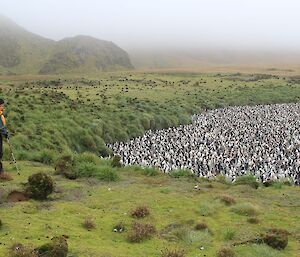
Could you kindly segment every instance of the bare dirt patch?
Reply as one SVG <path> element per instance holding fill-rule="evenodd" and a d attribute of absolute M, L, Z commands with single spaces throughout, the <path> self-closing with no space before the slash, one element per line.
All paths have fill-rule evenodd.
<path fill-rule="evenodd" d="M 7 201 L 10 202 L 18 202 L 25 201 L 29 200 L 29 198 L 27 194 L 23 192 L 16 191 L 12 191 L 7 197 Z"/>

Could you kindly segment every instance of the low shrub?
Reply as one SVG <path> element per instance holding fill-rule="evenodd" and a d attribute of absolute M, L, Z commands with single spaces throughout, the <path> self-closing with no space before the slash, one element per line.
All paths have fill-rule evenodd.
<path fill-rule="evenodd" d="M 142 174 L 148 176 L 156 176 L 160 174 L 160 171 L 157 169 L 150 167 L 146 167 L 142 169 Z"/>
<path fill-rule="evenodd" d="M 292 186 L 293 184 L 293 182 L 289 179 L 284 179 L 281 181 L 279 182 L 282 183 L 284 185 L 288 186 Z"/>
<path fill-rule="evenodd" d="M 283 183 L 279 182 L 274 182 L 271 187 L 277 189 L 283 189 L 281 188 L 285 185 Z"/>
<path fill-rule="evenodd" d="M 204 230 L 208 229 L 208 227 L 206 223 L 197 223 L 195 226 L 195 230 Z"/>
<path fill-rule="evenodd" d="M 247 222 L 251 224 L 258 224 L 260 222 L 258 218 L 254 217 L 251 217 L 247 219 Z"/>
<path fill-rule="evenodd" d="M 220 203 L 216 202 L 210 202 L 208 203 L 201 203 L 199 207 L 199 213 L 201 216 L 205 216 L 205 217 L 214 215 L 217 211 L 217 210 L 219 207 Z"/>
<path fill-rule="evenodd" d="M 269 180 L 266 181 L 262 184 L 266 187 L 273 187 L 279 189 L 281 189 L 283 185 L 284 186 L 292 186 L 293 183 L 288 179 L 282 179 L 280 180 L 275 180 L 277 181 Z"/>
<path fill-rule="evenodd" d="M 181 227 L 175 228 L 172 232 L 172 233 L 175 237 L 178 240 L 182 241 L 187 244 L 190 244 L 191 242 L 191 234 L 192 236 L 190 228 L 186 226 L 179 226 Z"/>
<path fill-rule="evenodd" d="M 190 170 L 186 169 L 178 169 L 173 171 L 172 171 L 169 173 L 170 177 L 175 178 L 179 178 L 183 177 L 188 178 L 194 178 L 196 177 L 194 173 Z"/>
<path fill-rule="evenodd" d="M 75 179 L 81 177 L 94 177 L 104 181 L 115 181 L 119 178 L 116 172 L 112 166 L 108 163 L 102 161 L 99 157 L 92 153 L 85 152 L 77 155 L 67 154 L 60 157 L 57 161 L 55 167 L 57 174 L 61 174 L 70 179 Z"/>
<path fill-rule="evenodd" d="M 87 219 L 86 217 L 82 224 L 82 226 L 88 230 L 91 230 L 96 228 L 96 226 L 93 220 L 91 219 L 93 218 L 88 217 Z"/>
<path fill-rule="evenodd" d="M 217 257 L 234 257 L 235 255 L 234 251 L 231 248 L 227 247 L 222 247 L 222 249 L 221 247 L 217 253 Z"/>
<path fill-rule="evenodd" d="M 57 159 L 55 164 L 54 167 L 56 171 L 57 174 L 61 174 L 70 179 L 74 179 L 76 178 L 76 174 L 74 172 L 74 156 L 71 154 L 64 154 Z"/>
<path fill-rule="evenodd" d="M 143 218 L 149 215 L 150 213 L 150 211 L 148 207 L 144 205 L 140 206 L 139 206 L 131 212 L 131 216 L 135 218 Z"/>
<path fill-rule="evenodd" d="M 257 181 L 255 176 L 251 175 L 243 175 L 245 176 L 240 176 L 235 180 L 235 184 L 238 185 L 247 185 L 255 189 L 257 189 L 259 187 L 259 183 Z"/>
<path fill-rule="evenodd" d="M 21 244 L 17 243 L 12 246 L 9 251 L 9 257 L 38 257 L 38 254 L 36 250 L 31 246 L 25 246 Z"/>
<path fill-rule="evenodd" d="M 48 195 L 49 195 L 53 192 L 54 188 L 54 182 L 52 178 L 48 175 L 44 173 L 40 172 L 32 175 L 28 178 L 28 181 L 26 191 L 31 198 L 39 200 L 43 200 L 47 199 Z"/>
<path fill-rule="evenodd" d="M 288 244 L 288 231 L 287 231 L 283 229 L 271 229 L 264 234 L 263 235 L 263 242 L 275 249 L 281 250 L 285 248 Z"/>
<path fill-rule="evenodd" d="M 239 203 L 241 204 L 236 204 L 235 206 L 231 208 L 231 211 L 240 215 L 249 216 L 253 216 L 258 215 L 259 211 L 258 211 L 257 207 L 254 206 L 250 203 Z"/>
<path fill-rule="evenodd" d="M 74 161 L 77 163 L 75 164 L 86 163 L 94 164 L 95 166 L 100 164 L 100 159 L 96 154 L 89 152 L 82 152 L 84 153 L 76 154 L 74 157 Z"/>
<path fill-rule="evenodd" d="M 161 257 L 182 257 L 186 256 L 186 254 L 184 250 L 176 249 L 171 250 L 166 248 L 167 249 L 163 249 L 161 252 Z"/>
<path fill-rule="evenodd" d="M 3 225 L 2 220 L 0 220 L 0 229 L 1 229 Z"/>
<path fill-rule="evenodd" d="M 137 243 L 151 238 L 156 232 L 156 231 L 155 227 L 151 224 L 144 224 L 136 222 L 134 224 L 133 222 L 132 228 L 127 237 L 127 239 L 129 242 L 133 242 Z"/>
<path fill-rule="evenodd" d="M 182 234 L 184 233 L 185 235 L 186 228 L 183 224 L 175 223 L 171 223 L 164 227 L 160 232 L 160 237 L 164 239 L 165 240 L 175 242 L 173 241 L 177 241 L 182 238 Z"/>
<path fill-rule="evenodd" d="M 49 165 L 54 163 L 57 157 L 57 153 L 53 150 L 48 149 L 44 149 L 36 154 L 32 159 L 35 161 L 43 163 Z"/>
<path fill-rule="evenodd" d="M 114 155 L 111 161 L 111 166 L 114 167 L 122 167 L 121 161 L 121 157 L 118 155 Z"/>
<path fill-rule="evenodd" d="M 231 205 L 236 203 L 236 200 L 232 197 L 228 195 L 222 195 L 220 198 L 221 202 L 225 203 L 227 205 Z"/>
<path fill-rule="evenodd" d="M 110 167 L 105 166 L 101 166 L 98 168 L 98 172 L 95 177 L 99 179 L 100 180 L 108 182 L 118 181 L 119 179 L 119 177 L 115 170 Z"/>
<path fill-rule="evenodd" d="M 227 228 L 224 233 L 224 239 L 230 241 L 228 240 L 232 240 L 234 239 L 236 235 L 236 231 L 231 228 Z"/>
<path fill-rule="evenodd" d="M 215 177 L 215 181 L 219 182 L 219 183 L 227 185 L 231 185 L 232 184 L 231 182 L 226 176 L 222 175 L 219 175 Z"/>
<path fill-rule="evenodd" d="M 39 255 L 37 256 L 50 257 L 67 257 L 68 253 L 68 246 L 67 239 L 63 236 L 59 236 L 61 237 L 55 237 L 51 239 L 51 242 L 43 245 L 37 249 Z"/>

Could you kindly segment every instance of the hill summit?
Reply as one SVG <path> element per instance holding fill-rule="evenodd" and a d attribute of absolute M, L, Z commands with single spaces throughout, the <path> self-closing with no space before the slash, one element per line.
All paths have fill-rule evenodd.
<path fill-rule="evenodd" d="M 26 30 L 6 17 L 0 15 L 0 74 L 4 75 L 11 74 L 23 74 L 27 73 L 36 74 L 50 74 L 79 72 L 92 72 L 118 70 L 132 69 L 133 67 L 127 53 L 122 49 L 113 43 L 108 41 L 98 39 L 88 36 L 81 35 L 56 41 L 45 38 L 30 32 Z"/>

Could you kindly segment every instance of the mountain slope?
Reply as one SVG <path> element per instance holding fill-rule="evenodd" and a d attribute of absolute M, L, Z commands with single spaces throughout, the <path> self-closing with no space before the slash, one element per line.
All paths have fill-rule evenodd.
<path fill-rule="evenodd" d="M 29 32 L 22 28 L 12 21 L 0 15 L 0 66 L 2 66 L 2 69 L 15 73 L 26 73 L 34 71 L 38 69 L 47 59 L 51 53 L 56 42 L 39 36 Z"/>
<path fill-rule="evenodd" d="M 123 69 L 129 69 L 133 68 L 127 53 L 123 50 L 111 42 L 101 40 L 86 36 L 80 36 L 64 39 L 57 42 L 40 36 L 27 31 L 9 19 L 0 15 L 0 74 L 24 74 L 28 73 L 35 74 L 39 73 L 44 74 L 78 72 L 90 72 Z"/>
<path fill-rule="evenodd" d="M 76 37 L 64 39 L 56 43 L 55 49 L 53 54 L 47 62 L 43 66 L 40 71 L 41 74 L 45 74 L 61 72 L 67 72 L 71 70 L 91 71 L 95 71 L 99 70 L 104 71 L 108 70 L 125 69 L 123 68 L 131 69 L 132 67 L 127 53 L 123 50 L 111 42 L 106 41 L 87 36 L 76 36 Z"/>

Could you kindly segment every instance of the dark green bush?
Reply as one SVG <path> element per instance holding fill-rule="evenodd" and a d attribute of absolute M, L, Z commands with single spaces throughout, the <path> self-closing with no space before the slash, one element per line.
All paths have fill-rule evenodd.
<path fill-rule="evenodd" d="M 98 165 L 100 164 L 100 160 L 98 156 L 95 154 L 91 152 L 85 152 L 78 154 L 74 156 L 74 159 L 77 165 L 81 163 L 89 163 L 94 165 Z"/>
<path fill-rule="evenodd" d="M 104 166 L 99 168 L 99 172 L 95 177 L 103 181 L 111 182 L 120 180 L 119 179 L 119 177 L 116 171 L 111 168 L 111 167 Z"/>
<path fill-rule="evenodd" d="M 38 250 L 39 256 L 48 257 L 67 257 L 68 253 L 68 244 L 66 238 L 63 236 L 59 236 L 61 237 L 55 237 L 51 239 L 51 242 L 43 245 L 36 250 Z"/>
<path fill-rule="evenodd" d="M 287 231 L 283 229 L 271 229 L 263 235 L 263 241 L 268 245 L 275 249 L 281 250 L 285 248 L 288 244 L 288 231 Z"/>
<path fill-rule="evenodd" d="M 33 160 L 36 161 L 49 165 L 54 163 L 56 158 L 57 158 L 57 154 L 54 150 L 46 149 L 41 151 L 34 157 L 33 156 Z"/>
<path fill-rule="evenodd" d="M 248 185 L 253 188 L 256 189 L 259 187 L 259 183 L 257 181 L 255 176 L 251 175 L 245 175 L 243 176 L 237 177 L 236 181 L 235 182 L 236 185 Z"/>
<path fill-rule="evenodd" d="M 105 162 L 100 159 L 99 157 L 92 153 L 87 152 L 83 153 L 77 155 L 67 154 L 62 155 L 56 162 L 55 167 L 57 174 L 61 174 L 70 179 L 75 179 L 81 177 L 94 177 L 104 181 L 115 181 L 119 178 L 116 172 L 113 167 L 109 165 L 109 161 Z"/>
<path fill-rule="evenodd" d="M 26 189 L 26 193 L 28 193 L 31 198 L 41 200 L 47 199 L 48 195 L 49 195 L 53 192 L 54 188 L 54 182 L 52 178 L 48 175 L 44 173 L 38 173 L 31 175 L 28 179 L 27 187 Z"/>

